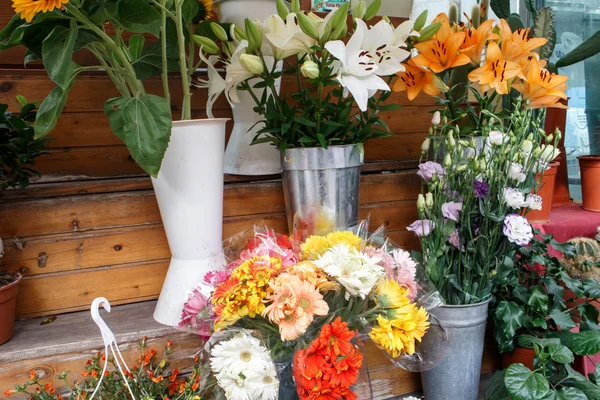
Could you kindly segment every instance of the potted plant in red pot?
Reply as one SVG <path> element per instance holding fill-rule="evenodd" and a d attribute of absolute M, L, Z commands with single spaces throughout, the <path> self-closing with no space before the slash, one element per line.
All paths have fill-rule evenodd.
<path fill-rule="evenodd" d="M 21 279 L 21 275 L 2 270 L 0 270 L 0 345 L 6 342 L 12 338 L 14 325 L 16 305 L 16 297 Z"/>

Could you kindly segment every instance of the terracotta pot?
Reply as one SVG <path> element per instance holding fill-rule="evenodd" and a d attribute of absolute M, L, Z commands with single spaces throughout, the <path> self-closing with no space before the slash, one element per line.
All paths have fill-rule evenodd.
<path fill-rule="evenodd" d="M 533 349 L 527 348 L 516 347 L 513 352 L 509 353 L 505 353 L 501 354 L 502 361 L 502 365 L 503 369 L 508 368 L 511 364 L 520 363 L 528 368 L 533 371 L 534 369 L 533 361 L 535 356 L 535 353 Z"/>
<path fill-rule="evenodd" d="M 17 280 L 11 284 L 1 287 L 0 288 L 0 345 L 8 341 L 12 338 L 14 325 L 16 305 L 16 298 L 22 277 L 18 274 Z"/>
<path fill-rule="evenodd" d="M 549 221 L 553 203 L 553 199 L 556 177 L 560 163 L 556 162 L 552 162 L 550 165 L 550 169 L 543 174 L 539 174 L 536 178 L 537 181 L 542 180 L 542 185 L 537 194 L 542 197 L 542 210 L 534 210 L 527 213 L 527 218 L 530 223 L 545 223 Z"/>
<path fill-rule="evenodd" d="M 581 175 L 581 181 L 583 201 L 583 208 L 589 211 L 600 212 L 600 155 L 578 156 Z"/>

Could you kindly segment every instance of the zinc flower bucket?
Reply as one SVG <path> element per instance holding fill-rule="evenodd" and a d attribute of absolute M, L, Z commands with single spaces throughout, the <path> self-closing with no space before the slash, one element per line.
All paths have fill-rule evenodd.
<path fill-rule="evenodd" d="M 152 181 L 172 256 L 171 261 L 153 317 L 159 322 L 166 325 L 177 326 L 181 316 L 185 300 L 197 282 L 201 281 L 208 271 L 222 269 L 225 263 L 222 254 L 223 196 L 224 184 L 223 161 L 226 119 L 206 119 L 202 120 L 174 121 L 170 142 L 158 177 Z"/>
<path fill-rule="evenodd" d="M 327 149 L 321 148 L 291 148 L 281 153 L 281 163 L 283 186 L 289 231 L 299 231 L 303 235 L 317 234 L 350 227 L 358 224 L 360 168 L 363 164 L 363 153 L 359 145 L 345 145 L 343 146 L 332 146 Z"/>
<path fill-rule="evenodd" d="M 583 208 L 589 211 L 600 212 L 600 155 L 588 155 L 586 156 L 579 156 L 578 159 L 580 167 L 581 177 L 581 182 L 583 202 Z"/>

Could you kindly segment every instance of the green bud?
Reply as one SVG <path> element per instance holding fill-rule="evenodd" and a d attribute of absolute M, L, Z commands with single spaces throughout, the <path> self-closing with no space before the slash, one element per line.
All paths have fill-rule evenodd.
<path fill-rule="evenodd" d="M 228 41 L 229 39 L 227 34 L 225 30 L 220 24 L 215 22 L 210 22 L 210 27 L 212 31 L 219 40 L 224 41 Z"/>
<path fill-rule="evenodd" d="M 258 56 L 249 54 L 241 54 L 239 57 L 239 61 L 243 68 L 249 72 L 256 75 L 261 75 L 264 71 L 264 66 L 261 59 Z"/>
<path fill-rule="evenodd" d="M 449 153 L 448 152 L 444 158 L 444 159 L 443 163 L 444 167 L 448 168 L 452 166 L 452 159 Z"/>
<path fill-rule="evenodd" d="M 347 18 L 349 6 L 349 3 L 344 3 L 338 10 L 338 11 L 334 17 L 336 20 L 333 26 L 332 32 L 330 38 L 330 39 L 335 40 L 341 39 L 345 36 L 344 32 L 347 32 Z"/>
<path fill-rule="evenodd" d="M 453 136 L 452 130 L 451 132 L 450 130 L 446 139 L 446 145 L 447 145 L 449 149 L 454 149 L 456 146 L 456 142 Z"/>
<path fill-rule="evenodd" d="M 423 212 L 425 209 L 426 204 L 425 203 L 425 199 L 422 193 L 418 195 L 417 203 L 417 207 L 420 212 Z"/>
<path fill-rule="evenodd" d="M 278 14 L 284 21 L 286 20 L 288 13 L 289 15 L 289 10 L 287 6 L 283 0 L 276 0 L 276 6 Z"/>
<path fill-rule="evenodd" d="M 300 12 L 300 1 L 298 0 L 292 0 L 291 3 L 291 12 L 296 13 Z"/>
<path fill-rule="evenodd" d="M 457 173 L 458 172 L 463 172 L 467 170 L 467 165 L 465 164 L 463 164 L 461 165 L 456 168 Z"/>
<path fill-rule="evenodd" d="M 417 42 L 423 42 L 428 40 L 432 38 L 437 32 L 441 26 L 441 22 L 436 22 L 421 30 L 420 34 L 421 35 L 414 40 Z"/>
<path fill-rule="evenodd" d="M 196 45 L 200 47 L 202 51 L 208 54 L 217 54 L 221 53 L 219 48 L 215 42 L 209 38 L 202 36 L 196 35 L 192 35 L 192 39 Z"/>
<path fill-rule="evenodd" d="M 388 16 L 382 16 L 382 20 L 389 24 L 391 24 L 391 21 Z"/>
<path fill-rule="evenodd" d="M 415 31 L 420 32 L 423 28 L 427 20 L 428 12 L 428 10 L 424 10 L 416 19 L 414 23 L 413 28 Z"/>
<path fill-rule="evenodd" d="M 550 143 L 554 140 L 554 136 L 551 134 L 549 134 L 546 138 L 546 142 L 549 143 Z"/>
<path fill-rule="evenodd" d="M 556 142 L 559 142 L 561 140 L 562 136 L 562 132 L 557 128 L 556 127 L 554 134 L 556 138 Z"/>
<path fill-rule="evenodd" d="M 458 6 L 456 3 L 452 2 L 450 5 L 448 16 L 448 21 L 449 19 L 450 26 L 456 25 L 458 23 L 459 19 L 459 11 Z"/>
<path fill-rule="evenodd" d="M 429 150 L 431 144 L 431 140 L 430 138 L 426 138 L 423 143 L 421 147 L 421 154 L 425 155 Z"/>
<path fill-rule="evenodd" d="M 476 148 L 477 146 L 477 140 L 476 142 L 475 138 L 471 138 L 470 142 L 471 146 L 471 147 Z"/>
<path fill-rule="evenodd" d="M 530 141 L 533 140 L 533 134 L 531 133 L 525 138 Z"/>
<path fill-rule="evenodd" d="M 234 23 L 233 35 L 234 33 L 235 38 L 239 41 L 243 40 L 247 40 L 247 36 L 245 31 L 236 25 Z"/>
<path fill-rule="evenodd" d="M 425 205 L 427 209 L 432 209 L 434 205 L 434 202 L 432 193 L 428 192 L 425 197 Z"/>
<path fill-rule="evenodd" d="M 459 140 L 458 143 L 460 146 L 465 147 L 470 147 L 469 143 L 467 141 L 463 140 Z"/>
<path fill-rule="evenodd" d="M 245 28 L 247 36 L 248 44 L 248 52 L 253 53 L 260 49 L 262 45 L 262 34 L 260 30 L 250 19 L 246 18 L 245 21 Z"/>
<path fill-rule="evenodd" d="M 525 140 L 521 143 L 521 147 L 520 148 L 522 152 L 527 154 L 531 153 L 533 146 L 533 144 L 531 140 Z"/>
<path fill-rule="evenodd" d="M 365 14 L 364 19 L 366 21 L 368 21 L 375 17 L 379 11 L 381 6 L 381 0 L 374 0 L 368 7 Z"/>
<path fill-rule="evenodd" d="M 487 166 L 485 161 L 484 159 L 480 159 L 479 162 L 479 171 L 483 172 L 484 171 L 485 171 Z"/>
<path fill-rule="evenodd" d="M 313 79 L 318 77 L 320 72 L 318 64 L 310 60 L 306 60 L 301 67 L 301 72 L 303 76 L 308 78 Z"/>
<path fill-rule="evenodd" d="M 447 116 L 444 116 L 442 119 L 442 124 L 445 125 L 448 123 L 448 119 Z"/>
<path fill-rule="evenodd" d="M 297 21 L 298 19 L 298 24 L 301 29 L 305 34 L 314 39 L 318 39 L 319 37 L 317 30 L 313 22 L 312 22 L 303 12 L 296 13 Z"/>
<path fill-rule="evenodd" d="M 230 57 L 235 53 L 236 48 L 233 42 L 226 42 L 225 47 L 226 54 Z"/>
<path fill-rule="evenodd" d="M 352 11 L 353 17 L 356 18 L 362 19 L 364 17 L 366 10 L 366 4 L 364 0 L 360 0 L 356 5 Z"/>

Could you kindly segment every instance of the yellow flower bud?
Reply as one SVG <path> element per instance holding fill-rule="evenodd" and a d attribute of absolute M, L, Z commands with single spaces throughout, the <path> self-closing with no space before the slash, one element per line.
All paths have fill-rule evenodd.
<path fill-rule="evenodd" d="M 260 58 L 257 56 L 249 54 L 241 54 L 239 58 L 240 63 L 244 69 L 253 74 L 258 75 L 264 73 L 264 66 Z"/>
<path fill-rule="evenodd" d="M 317 78 L 319 75 L 319 65 L 314 62 L 310 60 L 306 60 L 303 64 L 300 69 L 303 76 L 312 79 Z"/>

